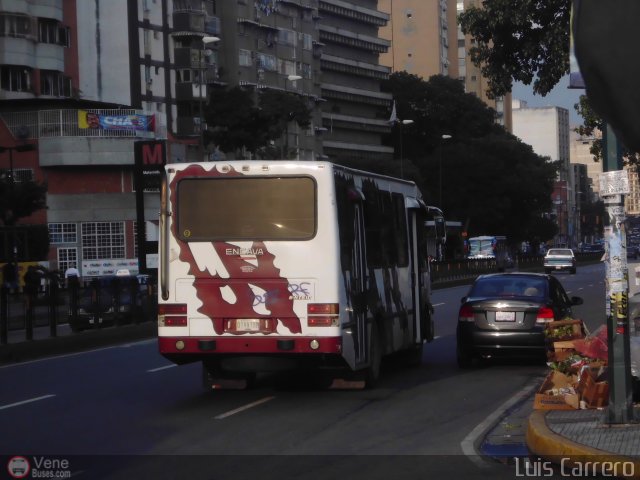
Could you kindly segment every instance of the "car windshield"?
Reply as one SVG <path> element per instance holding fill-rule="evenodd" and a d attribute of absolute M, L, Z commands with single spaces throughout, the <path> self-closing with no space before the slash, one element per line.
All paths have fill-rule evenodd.
<path fill-rule="evenodd" d="M 529 277 L 514 275 L 516 276 L 495 276 L 479 278 L 472 287 L 469 293 L 469 297 L 531 297 L 537 300 L 544 298 L 546 294 L 546 281 L 542 278 Z"/>
<path fill-rule="evenodd" d="M 563 256 L 572 256 L 573 254 L 572 250 L 570 249 L 551 249 L 548 251 L 548 255 Z"/>

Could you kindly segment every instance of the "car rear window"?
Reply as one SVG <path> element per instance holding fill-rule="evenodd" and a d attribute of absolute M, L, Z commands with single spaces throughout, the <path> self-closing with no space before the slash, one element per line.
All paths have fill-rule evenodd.
<path fill-rule="evenodd" d="M 573 254 L 572 250 L 570 249 L 551 249 L 548 251 L 548 255 L 555 255 L 568 256 L 572 256 Z"/>
<path fill-rule="evenodd" d="M 529 277 L 504 277 L 498 276 L 478 279 L 470 291 L 469 296 L 474 297 L 512 297 L 516 296 L 521 297 L 531 297 L 537 299 L 545 298 L 547 287 L 545 279 Z"/>

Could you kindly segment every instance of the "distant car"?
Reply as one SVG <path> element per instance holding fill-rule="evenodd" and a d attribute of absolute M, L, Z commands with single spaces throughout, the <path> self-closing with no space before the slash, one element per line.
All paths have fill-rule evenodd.
<path fill-rule="evenodd" d="M 568 248 L 550 248 L 544 256 L 543 265 L 545 273 L 550 273 L 553 271 L 558 271 L 567 270 L 572 274 L 576 274 L 576 259 L 572 250 Z"/>
<path fill-rule="evenodd" d="M 482 275 L 477 278 L 466 295 L 462 300 L 457 322 L 457 362 L 462 369 L 472 366 L 474 359 L 501 356 L 534 357 L 546 360 L 544 329 L 548 322 L 560 320 L 572 316 L 572 306 L 584 303 L 581 297 L 569 297 L 558 279 L 548 274 L 512 272 Z"/>
<path fill-rule="evenodd" d="M 73 331 L 79 331 L 100 326 L 108 326 L 119 324 L 131 323 L 137 307 L 141 305 L 142 299 L 146 294 L 146 288 L 147 276 L 124 275 L 106 276 L 94 279 L 88 286 L 79 290 L 77 305 L 77 312 L 74 316 L 73 308 L 70 304 L 68 316 L 69 325 Z"/>

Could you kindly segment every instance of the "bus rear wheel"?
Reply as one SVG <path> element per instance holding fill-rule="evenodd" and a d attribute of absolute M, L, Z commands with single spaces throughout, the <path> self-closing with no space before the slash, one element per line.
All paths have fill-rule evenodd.
<path fill-rule="evenodd" d="M 377 324 L 375 321 L 372 325 L 369 353 L 369 365 L 365 370 L 364 381 L 365 379 L 365 388 L 370 389 L 375 388 L 379 380 L 380 374 L 382 356 L 381 341 Z"/>

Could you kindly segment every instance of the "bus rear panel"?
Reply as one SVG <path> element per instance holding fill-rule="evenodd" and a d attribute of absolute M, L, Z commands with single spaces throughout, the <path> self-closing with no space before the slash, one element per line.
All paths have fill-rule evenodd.
<path fill-rule="evenodd" d="M 372 322 L 389 322 L 379 325 L 382 353 L 422 344 L 423 337 L 414 318 L 418 310 L 412 306 L 416 299 L 423 299 L 428 286 L 411 267 L 408 256 L 400 268 L 385 260 L 387 268 L 374 268 L 367 256 L 365 215 L 360 211 L 364 200 L 362 189 L 367 180 L 354 172 L 325 162 L 282 162 L 238 161 L 214 163 L 168 164 L 162 190 L 158 329 L 160 353 L 177 364 L 202 361 L 211 372 L 253 372 L 300 368 L 332 367 L 358 371 L 371 363 Z M 404 195 L 397 193 L 395 213 L 407 222 Z M 409 181 L 397 184 L 415 199 L 417 190 Z M 407 225 L 403 238 L 408 253 L 411 233 Z M 375 188 L 391 199 L 387 184 Z M 394 183 L 381 177 L 377 182 Z M 428 300 L 420 307 L 428 311 Z M 391 200 L 386 211 L 395 206 Z"/>

